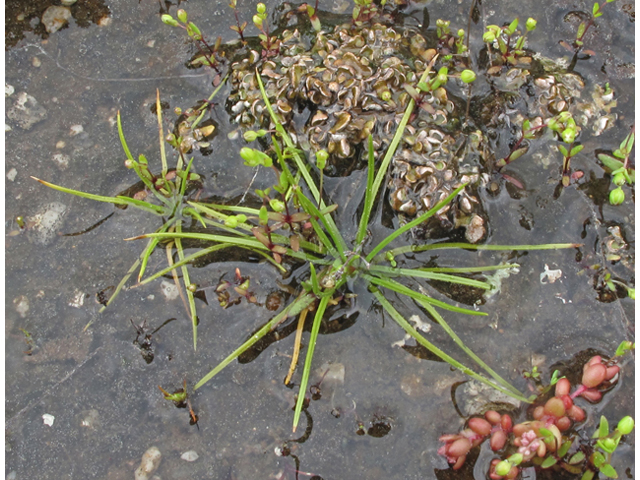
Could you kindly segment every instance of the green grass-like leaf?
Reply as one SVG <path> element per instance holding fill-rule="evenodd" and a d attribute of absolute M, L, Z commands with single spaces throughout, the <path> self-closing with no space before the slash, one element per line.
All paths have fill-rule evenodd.
<path fill-rule="evenodd" d="M 296 315 L 309 306 L 316 298 L 311 294 L 306 293 L 297 298 L 278 314 L 269 321 L 238 348 L 228 356 L 206 375 L 195 384 L 194 390 L 198 389 L 208 382 L 212 378 L 225 368 L 230 363 L 259 340 L 281 323 L 288 318 Z"/>
<path fill-rule="evenodd" d="M 321 322 L 325 311 L 328 304 L 331 299 L 331 295 L 327 295 L 321 299 L 316 310 L 304 365 L 303 372 L 294 413 L 293 428 L 293 432 L 295 432 L 297 427 L 304 402 L 314 352 Z"/>

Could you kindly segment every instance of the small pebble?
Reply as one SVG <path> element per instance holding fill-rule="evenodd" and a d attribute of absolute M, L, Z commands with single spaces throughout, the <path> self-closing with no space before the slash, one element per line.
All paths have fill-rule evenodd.
<path fill-rule="evenodd" d="M 53 425 L 55 418 L 53 415 L 49 414 L 43 414 L 42 416 L 44 424 L 51 427 Z"/>
<path fill-rule="evenodd" d="M 103 27 L 109 26 L 112 22 L 112 18 L 108 16 L 104 16 L 106 17 L 102 17 L 97 23 L 98 26 Z"/>
<path fill-rule="evenodd" d="M 12 168 L 7 172 L 6 177 L 8 180 L 13 182 L 15 179 L 17 175 L 17 170 L 14 168 Z"/>
<path fill-rule="evenodd" d="M 149 40 L 151 41 L 147 42 L 146 46 L 150 48 L 154 48 L 155 44 L 155 40 Z"/>
<path fill-rule="evenodd" d="M 65 6 L 70 6 L 76 3 L 78 1 L 76 0 L 61 0 L 61 4 Z"/>
<path fill-rule="evenodd" d="M 78 135 L 79 134 L 83 132 L 83 126 L 78 124 L 70 126 L 70 130 L 69 135 L 72 136 Z"/>
<path fill-rule="evenodd" d="M 17 22 L 21 22 L 25 20 L 25 14 L 23 13 L 21 13 L 16 16 L 16 20 Z"/>
<path fill-rule="evenodd" d="M 33 57 L 32 60 L 32 66 L 37 68 L 41 66 L 41 60 L 37 57 Z"/>
<path fill-rule="evenodd" d="M 57 150 L 58 149 L 62 149 L 66 146 L 66 142 L 62 140 L 61 140 L 57 142 L 55 146 Z"/>
<path fill-rule="evenodd" d="M 192 462 L 196 461 L 199 457 L 199 456 L 196 451 L 192 450 L 185 452 L 181 455 L 181 459 L 186 461 L 188 462 Z"/>
<path fill-rule="evenodd" d="M 6 83 L 5 84 L 5 96 L 8 97 L 12 95 L 15 91 L 15 89 L 13 86 Z"/>
<path fill-rule="evenodd" d="M 69 306 L 76 308 L 80 308 L 82 307 L 84 303 L 85 293 L 76 289 L 74 296 L 69 304 Z"/>
<path fill-rule="evenodd" d="M 50 6 L 45 11 L 41 20 L 44 25 L 47 32 L 54 33 L 67 24 L 67 23 L 71 17 L 71 12 L 68 7 L 60 6 Z"/>
<path fill-rule="evenodd" d="M 142 456 L 141 462 L 139 467 L 135 471 L 134 475 L 135 480 L 148 480 L 151 476 L 157 469 L 160 463 L 162 457 L 161 453 L 157 447 L 153 446 L 148 449 Z"/>

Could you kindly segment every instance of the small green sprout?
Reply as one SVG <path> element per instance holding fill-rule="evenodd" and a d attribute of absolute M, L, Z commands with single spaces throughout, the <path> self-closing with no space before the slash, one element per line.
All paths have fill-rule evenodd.
<path fill-rule="evenodd" d="M 163 394 L 165 399 L 173 402 L 177 404 L 180 404 L 186 401 L 187 397 L 187 393 L 186 388 L 182 388 L 177 390 L 173 393 L 169 393 L 160 386 L 157 386 Z"/>
<path fill-rule="evenodd" d="M 268 131 L 263 129 L 261 129 L 257 131 L 248 130 L 243 133 L 243 138 L 248 142 L 252 142 L 264 136 L 268 133 Z"/>
<path fill-rule="evenodd" d="M 537 366 L 533 366 L 530 372 L 526 371 L 522 373 L 525 378 L 529 378 L 535 380 L 539 380 L 540 378 L 540 373 Z"/>
<path fill-rule="evenodd" d="M 635 169 L 631 167 L 630 156 L 634 147 L 635 135 L 635 126 L 616 150 L 613 151 L 611 155 L 604 153 L 598 154 L 598 158 L 602 163 L 606 170 L 611 172 L 612 181 L 617 187 L 610 192 L 609 199 L 611 205 L 618 205 L 624 202 L 625 198 L 625 194 L 622 187 L 626 185 L 634 186 L 635 180 Z"/>
<path fill-rule="evenodd" d="M 240 151 L 240 156 L 245 160 L 244 164 L 250 167 L 255 167 L 261 165 L 265 167 L 271 167 L 273 163 L 272 159 L 268 155 L 261 151 L 247 147 L 243 147 Z"/>

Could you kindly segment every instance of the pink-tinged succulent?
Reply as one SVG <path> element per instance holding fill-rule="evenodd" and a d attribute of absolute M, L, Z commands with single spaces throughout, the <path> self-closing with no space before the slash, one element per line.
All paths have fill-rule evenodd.
<path fill-rule="evenodd" d="M 490 445 L 493 451 L 497 451 L 502 449 L 506 443 L 508 434 L 512 431 L 513 423 L 511 417 L 506 414 L 501 415 L 497 412 L 492 410 L 485 413 L 485 417 L 492 425 Z"/>
<path fill-rule="evenodd" d="M 438 450 L 438 454 L 445 456 L 448 462 L 453 465 L 453 469 L 456 470 L 462 467 L 466 458 L 467 453 L 472 449 L 472 442 L 467 438 L 461 435 L 442 435 L 439 440 L 446 443 Z"/>
<path fill-rule="evenodd" d="M 610 366 L 603 364 L 601 356 L 598 355 L 591 358 L 584 366 L 581 384 L 571 396 L 572 399 L 581 396 L 592 403 L 598 402 L 602 397 L 602 393 L 599 389 L 606 382 L 614 383 L 620 371 L 620 367 L 616 365 Z"/>
<path fill-rule="evenodd" d="M 555 454 L 563 443 L 562 432 L 569 430 L 575 422 L 579 423 L 585 421 L 586 413 L 582 408 L 574 404 L 574 399 L 581 396 L 593 403 L 600 400 L 604 391 L 617 380 L 620 370 L 617 365 L 610 366 L 602 362 L 601 356 L 594 356 L 584 365 L 581 383 L 572 394 L 569 379 L 561 378 L 556 382 L 554 396 L 547 399 L 544 404 L 538 404 L 532 411 L 533 420 L 514 425 L 511 416 L 492 410 L 487 411 L 483 417 L 471 417 L 465 429 L 458 434 L 442 435 L 439 440 L 445 443 L 437 452 L 445 457 L 455 471 L 463 466 L 470 450 L 490 437 L 490 447 L 495 452 L 502 450 L 507 444 L 517 448 L 517 461 L 493 459 L 487 476 L 492 480 L 513 480 L 519 475 L 521 462 L 540 461 L 550 454 Z"/>

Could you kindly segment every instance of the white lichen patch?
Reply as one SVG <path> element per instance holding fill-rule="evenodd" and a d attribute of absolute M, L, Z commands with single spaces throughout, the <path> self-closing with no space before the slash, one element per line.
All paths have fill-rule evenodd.
<path fill-rule="evenodd" d="M 513 274 L 519 273 L 519 267 L 511 267 L 513 268 L 508 268 L 496 270 L 492 275 L 485 275 L 485 281 L 491 285 L 491 289 L 487 291 L 484 295 L 486 299 L 488 299 L 501 292 L 501 288 L 503 280 L 507 279 Z"/>
<path fill-rule="evenodd" d="M 74 125 L 73 124 L 70 128 L 69 135 L 71 136 L 75 136 L 83 132 L 84 130 L 83 126 L 78 124 Z"/>
<path fill-rule="evenodd" d="M 540 275 L 540 284 L 554 283 L 562 277 L 562 270 L 560 269 L 550 270 L 547 264 L 545 264 L 544 271 Z"/>
<path fill-rule="evenodd" d="M 54 202 L 41 208 L 39 212 L 32 216 L 27 218 L 27 223 L 29 238 L 32 243 L 44 245 L 50 242 L 56 235 L 57 229 L 61 226 L 63 218 L 67 209 L 66 205 L 58 202 Z"/>
<path fill-rule="evenodd" d="M 69 156 L 61 153 L 57 153 L 53 155 L 52 159 L 61 170 L 65 170 L 69 166 L 70 158 Z"/>
<path fill-rule="evenodd" d="M 431 324 L 430 324 L 426 322 L 422 321 L 418 315 L 413 315 L 409 318 L 409 322 L 414 323 L 415 329 L 422 332 L 427 333 L 431 330 Z"/>
<path fill-rule="evenodd" d="M 25 130 L 31 129 L 33 125 L 47 118 L 47 112 L 37 101 L 33 96 L 29 95 L 25 92 L 20 92 L 16 97 L 16 99 L 12 107 L 7 110 L 7 117 L 11 120 L 17 123 L 19 127 Z"/>
<path fill-rule="evenodd" d="M 316 376 L 323 378 L 323 384 L 343 384 L 345 379 L 345 368 L 344 364 L 340 363 L 330 363 L 326 362 L 319 367 L 316 371 Z"/>
<path fill-rule="evenodd" d="M 161 283 L 160 287 L 162 292 L 162 293 L 168 301 L 173 301 L 179 297 L 179 291 L 177 286 L 172 282 L 166 280 Z"/>
<path fill-rule="evenodd" d="M 20 316 L 21 318 L 25 318 L 29 310 L 29 301 L 27 297 L 23 295 L 21 295 L 13 299 L 14 307 L 16 311 Z"/>

